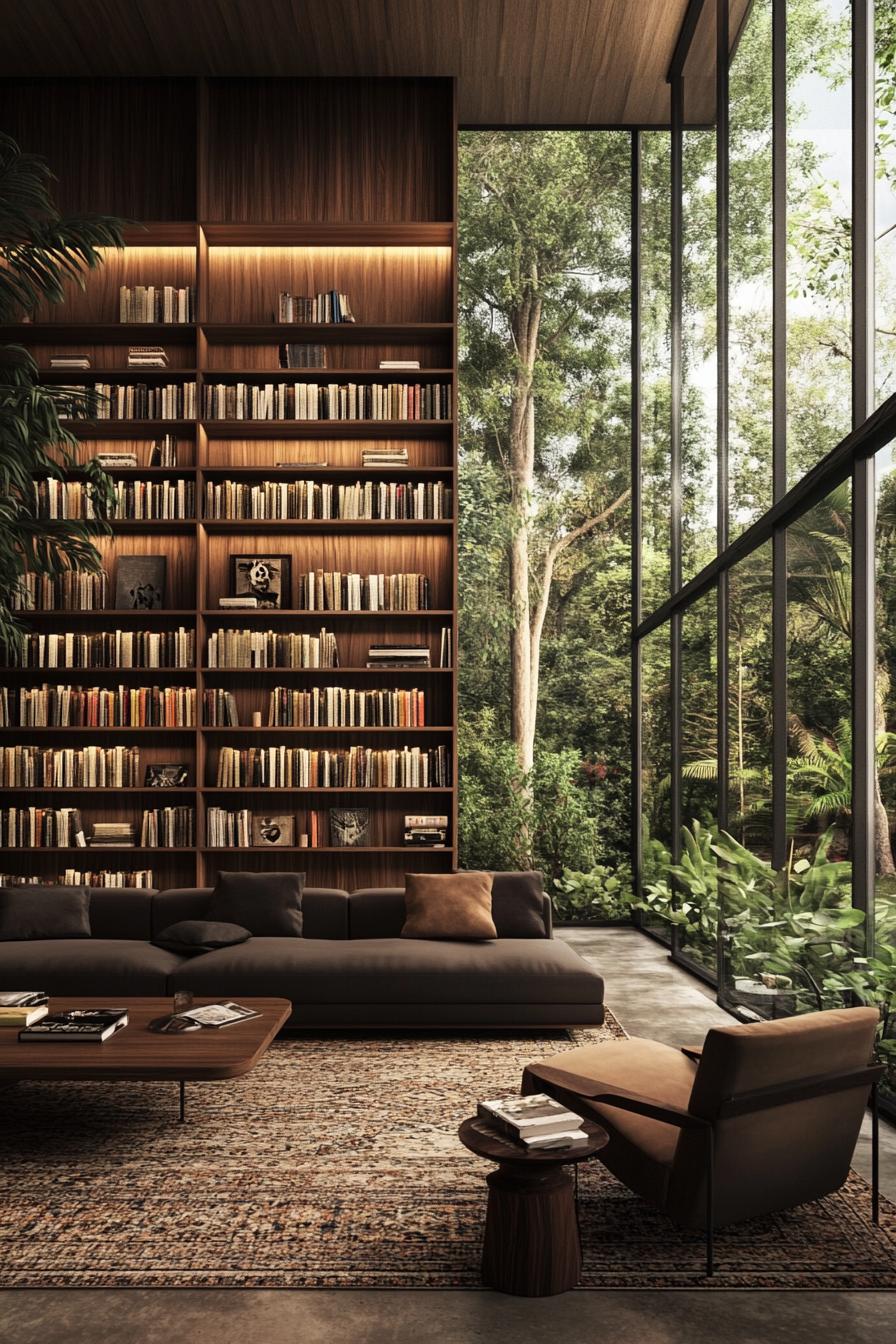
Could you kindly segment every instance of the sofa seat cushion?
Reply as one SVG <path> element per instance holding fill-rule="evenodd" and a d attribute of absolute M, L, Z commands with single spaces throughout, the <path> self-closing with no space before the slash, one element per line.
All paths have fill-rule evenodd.
<path fill-rule="evenodd" d="M 604 980 L 565 943 L 544 939 L 516 939 L 479 943 L 378 938 L 343 941 L 255 938 L 245 944 L 203 954 L 178 967 L 169 980 L 172 988 L 190 989 L 198 995 L 272 995 L 315 1004 L 433 1004 L 463 1002 L 483 1004 L 602 1004 Z"/>
<path fill-rule="evenodd" d="M 679 1050 L 648 1039 L 634 1038 L 612 1041 L 556 1054 L 524 1069 L 522 1092 L 546 1091 L 578 1113 L 601 1124 L 610 1135 L 610 1143 L 599 1155 L 604 1164 L 635 1192 L 661 1205 L 665 1202 L 672 1166 L 681 1133 L 678 1127 L 589 1099 L 587 1094 L 616 1088 L 639 1094 L 687 1111 L 698 1066 Z M 564 1075 L 564 1082 L 558 1082 L 551 1076 L 556 1069 Z"/>
<path fill-rule="evenodd" d="M 133 940 L 79 939 L 51 940 L 0 943 L 0 984 L 14 988 L 33 988 L 47 991 L 51 995 L 89 996 L 95 994 L 101 999 L 113 995 L 138 996 L 166 996 L 168 978 L 182 962 L 183 958 L 145 942 Z"/>

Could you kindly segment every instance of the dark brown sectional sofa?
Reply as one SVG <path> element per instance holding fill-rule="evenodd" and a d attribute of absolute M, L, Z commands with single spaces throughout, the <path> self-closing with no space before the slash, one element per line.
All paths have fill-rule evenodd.
<path fill-rule="evenodd" d="M 603 978 L 573 950 L 552 936 L 550 900 L 544 896 L 541 937 L 516 937 L 512 875 L 503 874 L 502 899 L 492 907 L 499 938 L 484 942 L 418 940 L 399 937 L 405 916 L 404 889 L 376 889 L 354 892 L 306 888 L 302 897 L 303 937 L 253 938 L 244 943 L 187 958 L 155 947 L 150 939 L 177 921 L 205 918 L 212 889 L 138 890 L 94 890 L 91 894 L 91 938 L 0 943 L 0 986 L 9 989 L 40 988 L 57 995 L 160 995 L 187 988 L 199 996 L 281 995 L 294 1003 L 290 1025 L 301 1027 L 544 1027 L 600 1024 L 603 1020 Z"/>

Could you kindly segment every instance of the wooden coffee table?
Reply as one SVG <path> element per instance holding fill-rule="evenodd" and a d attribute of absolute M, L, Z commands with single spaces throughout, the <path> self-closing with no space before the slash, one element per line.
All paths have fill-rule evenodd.
<path fill-rule="evenodd" d="M 554 1295 L 576 1287 L 581 1273 L 581 1250 L 573 1179 L 563 1167 L 589 1159 L 610 1141 L 607 1132 L 597 1124 L 582 1119 L 580 1126 L 588 1136 L 588 1143 L 565 1150 L 527 1152 L 522 1146 L 504 1139 L 475 1116 L 463 1121 L 458 1132 L 461 1143 L 476 1155 L 500 1164 L 486 1178 L 489 1190 L 482 1258 L 482 1274 L 484 1285 L 507 1293 L 528 1296 Z"/>
<path fill-rule="evenodd" d="M 103 1043 L 42 1042 L 30 1043 L 18 1041 L 19 1027 L 0 1027 L 0 1083 L 25 1080 L 62 1081 L 176 1081 L 179 1085 L 179 1120 L 185 1121 L 185 1082 L 232 1079 L 252 1070 L 293 1011 L 290 1002 L 281 998 L 239 998 L 240 1005 L 253 1009 L 261 1015 L 223 1028 L 168 1034 L 149 1031 L 149 1022 L 172 1012 L 172 999 L 95 995 L 88 998 L 50 997 L 50 1013 L 79 1008 L 108 1006 L 128 1008 L 128 1025 Z M 196 998 L 194 1006 L 222 1001 L 214 998 Z"/>

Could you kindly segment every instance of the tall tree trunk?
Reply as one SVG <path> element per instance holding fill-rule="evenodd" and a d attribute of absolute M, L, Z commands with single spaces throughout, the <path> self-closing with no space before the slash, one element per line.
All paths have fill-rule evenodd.
<path fill-rule="evenodd" d="M 511 535 L 509 565 L 509 578 L 512 619 L 510 642 L 511 733 L 521 771 L 527 776 L 533 767 L 537 688 L 533 699 L 533 672 L 531 638 L 530 556 L 532 499 L 534 486 L 535 440 L 535 412 L 532 388 L 541 312 L 540 299 L 525 301 L 516 315 L 513 326 L 518 363 L 510 410 L 510 485 Z"/>

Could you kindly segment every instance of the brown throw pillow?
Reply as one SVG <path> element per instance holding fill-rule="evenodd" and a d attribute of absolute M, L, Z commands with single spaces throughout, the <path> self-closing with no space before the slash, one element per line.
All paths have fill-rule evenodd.
<path fill-rule="evenodd" d="M 481 872 L 463 872 L 455 874 L 406 874 L 405 900 L 407 916 L 400 936 L 415 939 L 480 940 L 495 939 L 497 934 L 491 911 L 492 875 Z"/>

